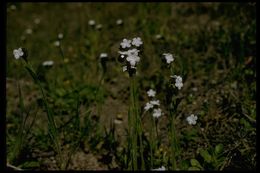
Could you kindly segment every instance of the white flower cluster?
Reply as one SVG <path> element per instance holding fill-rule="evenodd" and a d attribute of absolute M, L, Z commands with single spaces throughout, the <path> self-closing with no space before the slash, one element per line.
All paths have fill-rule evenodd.
<path fill-rule="evenodd" d="M 197 116 L 194 116 L 194 114 L 191 114 L 191 115 L 186 118 L 186 119 L 188 123 L 188 124 L 193 125 L 195 125 L 198 118 Z"/>
<path fill-rule="evenodd" d="M 174 78 L 175 78 L 175 86 L 180 90 L 183 86 L 182 77 L 180 76 L 174 75 L 169 77 Z"/>
<path fill-rule="evenodd" d="M 174 61 L 173 55 L 169 53 L 163 53 L 165 60 L 166 58 L 166 63 L 169 64 Z"/>
<path fill-rule="evenodd" d="M 153 109 L 153 117 L 157 118 L 161 116 L 163 114 L 161 109 L 159 108 L 160 104 L 159 100 L 152 100 L 148 102 L 147 102 L 144 108 L 145 111 L 147 111 L 151 109 Z M 156 92 L 157 91 L 155 91 L 151 89 L 147 91 L 147 93 L 149 97 L 153 97 L 154 99 Z"/>
<path fill-rule="evenodd" d="M 152 89 L 151 89 L 147 91 L 148 96 L 151 97 L 155 97 L 156 91 L 155 91 Z"/>
<path fill-rule="evenodd" d="M 140 50 L 137 49 L 143 44 L 143 43 L 140 37 L 136 37 L 136 38 L 131 39 L 133 40 L 123 39 L 123 40 L 120 44 L 120 48 L 123 49 L 123 51 L 119 51 L 120 57 L 120 61 L 125 62 L 126 60 L 126 64 L 127 65 L 123 66 L 123 71 L 131 70 L 136 69 L 136 65 L 139 63 L 140 59 L 139 54 Z M 132 46 L 135 46 L 133 49 Z M 124 49 L 129 49 L 127 50 Z"/>
<path fill-rule="evenodd" d="M 24 53 L 22 49 L 23 48 L 17 48 L 19 49 L 15 49 L 13 50 L 13 54 L 16 60 L 17 59 L 18 59 L 24 55 Z"/>
<path fill-rule="evenodd" d="M 126 61 L 129 62 L 129 63 L 131 67 L 132 68 L 136 68 L 137 63 L 140 61 L 140 57 L 138 56 L 139 50 L 138 50 L 134 48 L 135 49 L 131 49 L 127 51 L 121 52 L 123 51 L 120 51 L 118 52 L 122 55 L 126 55 L 124 57 L 126 56 Z"/>

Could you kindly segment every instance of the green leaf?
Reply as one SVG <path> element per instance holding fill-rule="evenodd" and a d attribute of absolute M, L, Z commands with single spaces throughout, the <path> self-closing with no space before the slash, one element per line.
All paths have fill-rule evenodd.
<path fill-rule="evenodd" d="M 191 159 L 190 162 L 193 167 L 203 168 L 199 162 L 200 161 L 198 161 L 195 159 Z"/>
<path fill-rule="evenodd" d="M 243 124 L 246 129 L 250 129 L 251 128 L 251 124 L 244 118 L 241 118 L 240 120 L 240 124 Z"/>
<path fill-rule="evenodd" d="M 208 152 L 209 151 L 205 150 L 201 149 L 199 152 L 200 154 L 208 164 L 209 163 L 212 161 L 212 157 L 211 156 Z"/>
<path fill-rule="evenodd" d="M 223 144 L 219 144 L 215 146 L 215 154 L 217 155 L 222 153 L 223 151 Z"/>
<path fill-rule="evenodd" d="M 180 166 L 181 170 L 187 170 L 188 169 L 190 164 L 189 161 L 190 160 L 183 160 L 182 162 L 181 160 Z"/>
<path fill-rule="evenodd" d="M 29 66 L 25 66 L 26 69 L 30 74 L 35 82 L 37 83 L 38 78 L 36 74 Z"/>
<path fill-rule="evenodd" d="M 60 97 L 62 97 L 66 94 L 66 90 L 62 88 L 57 88 L 56 90 L 56 94 Z"/>

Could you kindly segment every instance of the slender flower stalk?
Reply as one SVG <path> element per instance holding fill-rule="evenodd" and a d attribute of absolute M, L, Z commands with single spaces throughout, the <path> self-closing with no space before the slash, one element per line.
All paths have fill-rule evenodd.
<path fill-rule="evenodd" d="M 21 56 L 25 61 L 24 65 L 26 70 L 27 70 L 33 79 L 34 81 L 38 86 L 40 88 L 43 99 L 44 106 L 47 113 L 48 123 L 49 134 L 52 141 L 54 145 L 54 149 L 58 154 L 59 159 L 58 160 L 59 167 L 62 169 L 65 169 L 65 166 L 64 161 L 62 156 L 61 145 L 58 137 L 58 133 L 56 124 L 54 119 L 54 115 L 53 111 L 49 106 L 45 93 L 44 93 L 42 85 L 39 79 L 38 78 L 37 74 L 34 70 L 32 66 L 26 59 L 27 54 L 25 53 Z M 16 56 L 15 58 L 17 59 Z"/>
<path fill-rule="evenodd" d="M 142 129 L 141 118 L 139 109 L 138 98 L 138 94 L 136 80 L 136 76 L 137 64 L 139 63 L 140 59 L 139 54 L 140 50 L 139 49 L 142 44 L 143 44 L 141 38 L 137 37 L 132 40 L 124 39 L 123 40 L 120 44 L 120 48 L 119 55 L 120 53 L 119 61 L 125 64 L 123 66 L 123 71 L 127 71 L 129 73 L 130 81 L 130 104 L 128 116 L 129 141 L 130 159 L 130 164 L 129 166 L 130 170 L 137 170 L 139 169 L 144 170 L 145 168 L 145 164 L 143 154 L 143 150 Z M 141 160 L 141 167 L 142 168 L 138 167 L 138 158 L 142 159 Z M 134 48 L 131 47 L 134 46 Z"/>
<path fill-rule="evenodd" d="M 154 89 L 149 89 L 147 92 L 148 97 L 151 99 L 153 99 L 146 103 L 144 110 L 145 112 L 149 110 L 153 112 L 150 113 L 152 113 L 150 117 L 151 124 L 150 137 L 149 144 L 150 142 L 150 167 L 152 167 L 153 169 L 154 163 L 154 153 L 157 149 L 157 143 L 158 133 L 157 126 L 158 122 L 158 118 L 163 114 L 161 109 L 159 108 L 160 104 L 159 100 L 155 100 L 156 91 L 152 90 Z"/>
<path fill-rule="evenodd" d="M 177 138 L 175 124 L 175 116 L 178 103 L 177 102 L 177 98 L 174 97 L 178 91 L 179 90 L 183 87 L 183 81 L 181 76 L 173 75 L 171 75 L 170 78 L 170 82 L 167 89 L 166 99 L 166 103 L 168 104 L 167 110 L 168 108 L 169 116 L 169 136 L 170 146 L 170 150 L 171 156 L 170 154 L 169 160 L 171 165 L 168 167 L 172 170 L 176 170 L 177 168 L 177 164 L 176 160 L 178 156 L 179 152 L 179 144 Z M 174 74 L 175 70 L 173 67 L 173 62 L 175 58 L 174 58 L 173 54 L 169 53 L 165 53 L 163 54 L 164 56 L 163 61 L 165 62 L 170 69 L 170 73 L 173 74 Z M 173 82 L 174 84 L 171 83 Z"/>

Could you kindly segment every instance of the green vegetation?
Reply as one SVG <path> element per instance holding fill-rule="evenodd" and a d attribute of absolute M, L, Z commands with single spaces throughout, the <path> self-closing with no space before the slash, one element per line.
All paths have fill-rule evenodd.
<path fill-rule="evenodd" d="M 6 98 L 7 102 L 6 117 L 6 145 L 8 166 L 13 169 L 36 170 L 148 170 L 156 169 L 181 170 L 256 170 L 256 3 L 109 3 L 8 3 L 7 8 L 7 55 Z M 143 43 L 138 64 L 134 76 L 123 71 L 119 56 L 120 44 L 124 38 L 130 39 L 140 37 Z M 152 99 L 146 94 L 149 89 L 156 91 L 156 99 L 160 100 L 161 116 L 153 118 L 154 112 L 145 110 L 146 103 Z M 13 50 L 21 47 L 28 57 L 14 58 Z M 173 53 L 174 61 L 169 65 L 164 59 L 164 53 Z M 176 79 L 173 75 L 182 76 L 183 87 L 177 90 Z M 186 118 L 193 114 L 198 118 L 193 124 Z M 91 24 L 90 20 L 94 20 L 95 24 Z"/>

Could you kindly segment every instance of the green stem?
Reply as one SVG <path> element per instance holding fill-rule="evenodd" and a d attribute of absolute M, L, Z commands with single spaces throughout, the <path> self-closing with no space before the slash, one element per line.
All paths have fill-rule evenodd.
<path fill-rule="evenodd" d="M 72 77 L 70 72 L 69 71 L 66 63 L 65 62 L 65 56 L 63 51 L 61 45 L 59 47 L 59 51 L 61 55 L 63 62 L 63 66 L 65 69 L 66 74 L 68 75 L 69 79 L 71 79 L 71 77 Z"/>
<path fill-rule="evenodd" d="M 155 151 L 154 146 L 154 140 L 155 142 L 154 133 L 154 118 L 151 116 L 150 115 L 151 120 L 152 128 L 151 126 L 150 137 L 150 146 L 151 144 L 150 150 L 151 154 L 150 152 L 151 159 L 150 157 L 151 161 L 151 168 L 153 168 L 154 167 L 153 162 L 153 155 L 154 155 L 153 151 Z"/>
<path fill-rule="evenodd" d="M 176 158 L 177 146 L 176 148 L 177 143 L 175 130 L 174 119 L 173 111 L 170 111 L 170 139 L 171 151 L 171 155 L 170 159 L 171 157 L 172 170 L 176 170 Z"/>
<path fill-rule="evenodd" d="M 130 116 L 131 121 L 130 128 L 132 139 L 132 166 L 133 170 L 137 170 L 137 138 L 136 127 L 137 123 L 136 110 L 136 105 L 135 101 L 136 97 L 135 84 L 135 77 L 131 77 L 130 80 L 130 99 L 131 105 L 130 112 L 131 112 L 130 114 L 131 118 Z"/>

